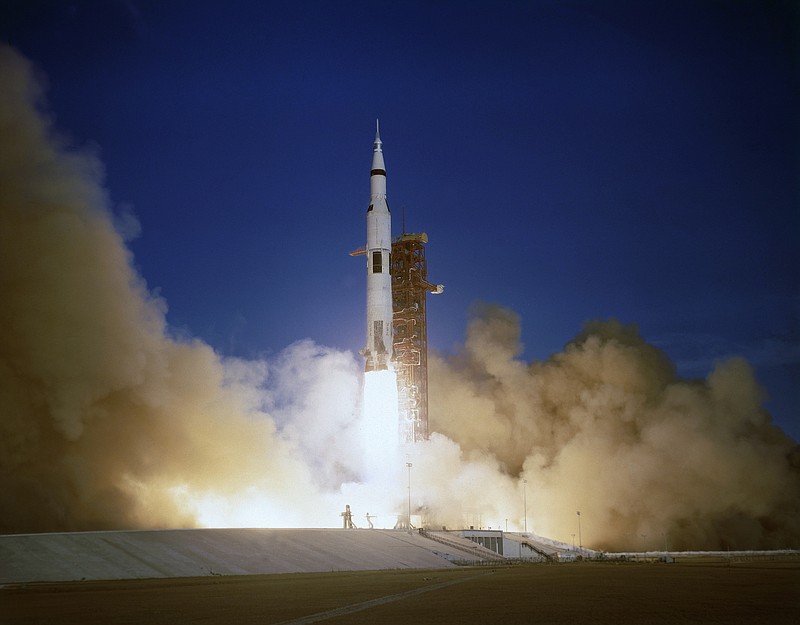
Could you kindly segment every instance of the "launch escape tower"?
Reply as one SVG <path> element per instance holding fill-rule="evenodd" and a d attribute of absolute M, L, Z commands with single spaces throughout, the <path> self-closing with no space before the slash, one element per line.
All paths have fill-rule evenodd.
<path fill-rule="evenodd" d="M 415 442 L 428 439 L 427 341 L 426 292 L 441 293 L 444 287 L 427 281 L 427 261 L 425 255 L 425 245 L 428 236 L 424 233 L 415 234 L 405 233 L 393 240 L 390 269 L 392 282 L 394 365 L 397 377 L 400 429 L 401 438 L 405 442 Z"/>

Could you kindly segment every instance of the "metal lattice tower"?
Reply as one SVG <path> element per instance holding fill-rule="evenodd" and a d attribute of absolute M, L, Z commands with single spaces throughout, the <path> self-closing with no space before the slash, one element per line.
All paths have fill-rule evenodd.
<path fill-rule="evenodd" d="M 428 439 L 427 331 L 426 310 L 426 292 L 441 293 L 445 287 L 427 282 L 427 264 L 425 253 L 426 233 L 408 234 L 404 233 L 392 242 L 391 267 L 393 310 L 393 347 L 398 389 L 401 438 L 408 443 Z"/>

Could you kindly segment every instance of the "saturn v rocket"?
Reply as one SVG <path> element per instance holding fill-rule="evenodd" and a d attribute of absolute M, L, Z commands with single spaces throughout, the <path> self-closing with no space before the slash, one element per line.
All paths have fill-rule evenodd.
<path fill-rule="evenodd" d="M 386 196 L 386 172 L 379 128 L 377 124 L 370 175 L 370 201 L 366 216 L 367 232 L 366 245 L 350 252 L 350 256 L 366 256 L 367 282 L 366 346 L 360 352 L 365 358 L 365 371 L 394 370 L 398 397 L 399 420 L 403 430 L 403 440 L 411 442 L 428 438 L 427 401 L 427 367 L 426 292 L 441 293 L 444 285 L 428 283 L 424 244 L 428 241 L 426 233 L 411 234 L 405 232 L 394 242 L 391 236 L 391 218 Z"/>
<path fill-rule="evenodd" d="M 378 124 L 376 121 L 376 132 L 370 176 L 370 202 L 366 215 L 367 232 L 365 252 L 367 260 L 367 341 L 362 353 L 365 357 L 365 372 L 389 369 L 392 358 L 393 335 L 392 326 L 393 309 L 392 302 L 392 285 L 390 269 L 391 237 L 391 217 L 386 198 L 386 173 Z"/>

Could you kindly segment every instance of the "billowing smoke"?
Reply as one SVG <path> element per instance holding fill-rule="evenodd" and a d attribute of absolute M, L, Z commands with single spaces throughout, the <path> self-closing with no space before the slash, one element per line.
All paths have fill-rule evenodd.
<path fill-rule="evenodd" d="M 430 358 L 431 427 L 459 444 L 465 458 L 487 458 L 498 467 L 498 480 L 481 485 L 500 493 L 508 491 L 506 475 L 524 479 L 529 513 L 529 530 L 569 542 L 581 531 L 584 545 L 605 549 L 708 548 L 768 548 L 800 546 L 800 453 L 795 442 L 774 426 L 761 406 L 764 396 L 747 362 L 738 358 L 718 363 L 706 380 L 681 380 L 667 357 L 640 337 L 636 328 L 613 322 L 593 322 L 564 350 L 543 363 L 525 364 L 516 358 L 521 351 L 519 319 L 513 312 L 488 305 L 475 311 L 462 354 L 449 360 Z M 501 523 L 503 510 L 495 509 L 491 520 Z"/>
<path fill-rule="evenodd" d="M 363 478 L 360 367 L 355 355 L 300 341 L 267 362 L 223 359 L 202 341 L 173 338 L 165 321 L 166 302 L 152 294 L 133 267 L 120 224 L 102 184 L 103 170 L 96 156 L 59 139 L 41 108 L 41 93 L 28 62 L 8 47 L 0 47 L 0 344 L 0 532 L 169 527 L 197 525 L 333 526 L 348 502 L 359 520 L 368 511 L 390 517 L 402 512 L 406 494 L 402 465 L 394 495 L 357 483 Z M 430 357 L 431 440 L 411 450 L 414 511 L 432 524 L 523 527 L 526 500 L 529 530 L 569 542 L 581 510 L 583 545 L 606 548 L 647 547 L 773 547 L 800 546 L 797 445 L 772 425 L 760 405 L 764 397 L 745 361 L 725 361 L 704 381 L 679 380 L 666 356 L 642 340 L 635 329 L 614 323 L 592 324 L 561 353 L 541 364 L 520 362 L 519 321 L 510 311 L 488 307 L 477 310 L 461 353 L 453 358 Z"/>
<path fill-rule="evenodd" d="M 131 256 L 114 225 L 98 159 L 91 152 L 71 150 L 55 136 L 47 118 L 38 110 L 42 95 L 28 62 L 6 46 L 0 54 L 0 314 L 0 531 L 33 531 L 194 525 L 196 511 L 222 492 L 227 497 L 255 488 L 263 498 L 283 499 L 297 487 L 313 494 L 306 465 L 296 459 L 292 442 L 277 435 L 275 421 L 263 412 L 265 399 L 258 387 L 267 373 L 261 363 L 222 362 L 206 343 L 169 339 L 165 322 L 165 302 L 150 293 L 131 265 Z"/>

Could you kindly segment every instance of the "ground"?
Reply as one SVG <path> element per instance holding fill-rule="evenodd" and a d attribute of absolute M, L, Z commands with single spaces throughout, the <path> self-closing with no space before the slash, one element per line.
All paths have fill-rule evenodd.
<path fill-rule="evenodd" d="M 171 579 L 20 584 L 0 587 L 0 613 L 4 624 L 55 623 L 63 625 L 100 623 L 131 624 L 229 624 L 322 623 L 337 625 L 356 623 L 405 624 L 448 623 L 558 624 L 573 623 L 725 624 L 794 623 L 800 610 L 800 559 L 731 561 L 720 558 L 671 563 L 573 563 L 459 568 L 455 569 L 340 572 L 317 574 L 261 575 Z"/>

